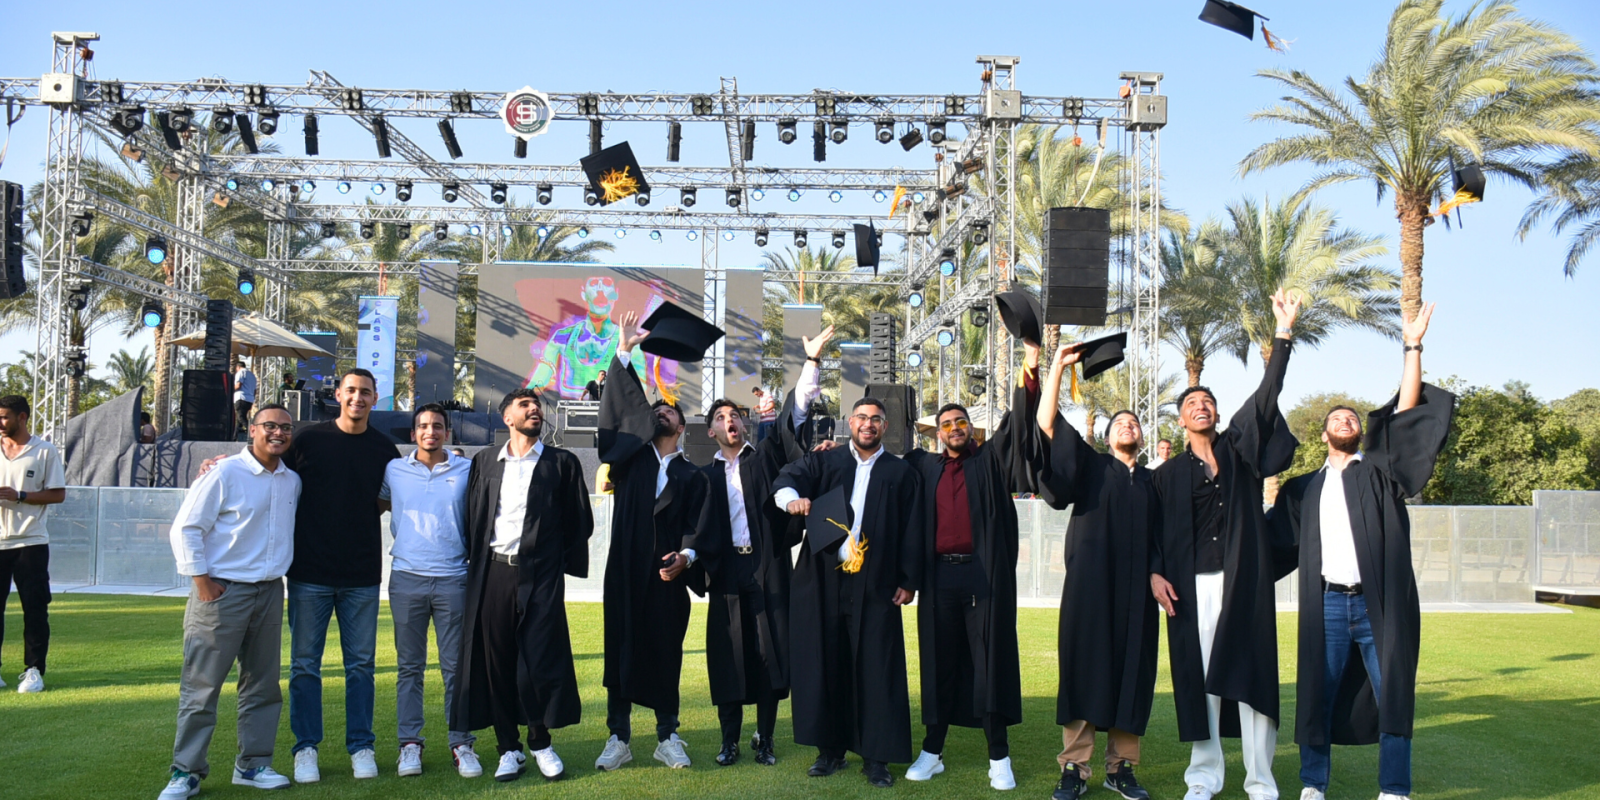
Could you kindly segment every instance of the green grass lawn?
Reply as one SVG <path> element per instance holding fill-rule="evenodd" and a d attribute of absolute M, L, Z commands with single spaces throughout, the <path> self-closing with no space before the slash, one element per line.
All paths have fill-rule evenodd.
<path fill-rule="evenodd" d="M 1414 761 L 1417 798 L 1600 798 L 1600 610 L 1579 608 L 1571 615 L 1425 614 Z M 47 692 L 29 697 L 0 691 L 0 798 L 154 798 L 165 783 L 172 739 L 180 668 L 182 599 L 63 594 L 52 607 L 53 642 Z M 578 798 L 878 796 L 855 770 L 823 780 L 804 776 L 815 751 L 791 743 L 787 703 L 781 710 L 777 767 L 760 767 L 747 757 L 731 769 L 714 766 L 719 734 L 709 698 L 703 655 L 704 605 L 696 605 L 684 666 L 682 727 L 695 767 L 675 773 L 652 761 L 652 719 L 644 708 L 635 714 L 635 762 L 616 774 L 598 774 L 592 766 L 605 738 L 599 605 L 569 605 L 585 708 L 584 723 L 555 733 L 555 742 L 568 767 L 569 780 L 550 786 L 535 777 L 502 786 L 486 776 L 468 782 L 455 775 L 444 740 L 441 681 L 430 676 L 425 775 L 403 781 L 395 776 L 394 657 L 386 603 L 379 634 L 377 730 L 381 778 L 355 782 L 343 746 L 342 677 L 327 678 L 322 783 L 290 790 L 299 797 L 402 798 L 501 796 L 514 792 Z M 1058 776 L 1059 728 L 1055 726 L 1056 611 L 1024 608 L 1020 613 L 1026 722 L 1010 733 L 1020 796 L 1046 798 Z M 1181 798 L 1188 748 L 1177 742 L 1165 654 L 1139 774 L 1157 800 Z M 908 797 L 966 797 L 989 794 L 981 732 L 956 728 L 946 749 L 947 772 L 926 785 L 900 781 L 892 791 Z M 1299 797 L 1298 752 L 1292 741 L 1295 616 L 1280 615 L 1284 719 L 1275 771 L 1284 798 Z M 244 797 L 256 792 L 227 782 L 235 744 L 232 687 L 222 697 L 212 754 L 213 774 L 203 785 L 203 796 Z M 1335 753 L 1332 798 L 1376 798 L 1376 748 L 1339 748 Z M 3 667 L 8 684 L 21 669 L 21 614 L 14 598 L 7 615 Z M 1243 798 L 1237 742 L 1230 742 L 1227 797 Z M 291 772 L 286 702 L 275 767 Z M 336 638 L 330 635 L 325 675 L 341 676 Z M 493 735 L 486 730 L 478 749 L 490 774 L 494 765 Z M 910 664 L 916 667 L 914 616 L 908 613 Z M 1097 784 L 1089 797 L 1116 797 Z M 754 727 L 754 709 L 747 714 L 746 738 Z M 287 699 L 287 637 L 283 676 Z"/>

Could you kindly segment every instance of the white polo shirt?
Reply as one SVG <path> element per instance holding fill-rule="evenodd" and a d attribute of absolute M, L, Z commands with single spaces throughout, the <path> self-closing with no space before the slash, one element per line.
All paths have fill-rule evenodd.
<path fill-rule="evenodd" d="M 22 492 L 36 492 L 65 487 L 64 466 L 58 451 L 51 443 L 37 436 L 31 436 L 14 459 L 6 457 L 4 449 L 0 447 L 0 484 Z M 0 549 L 11 549 L 48 543 L 48 533 L 43 522 L 49 506 L 11 501 L 0 501 Z"/>
<path fill-rule="evenodd" d="M 302 479 L 281 461 L 276 469 L 270 472 L 248 450 L 220 460 L 214 469 L 200 476 L 188 491 L 171 528 L 170 539 L 180 576 L 206 575 L 226 580 L 252 583 L 280 578 L 287 573 L 293 558 L 295 517 Z"/>
<path fill-rule="evenodd" d="M 467 575 L 468 569 L 464 521 L 471 461 L 446 450 L 446 461 L 431 468 L 417 459 L 415 450 L 405 458 L 392 460 L 388 463 L 380 498 L 391 502 L 392 569 L 428 577 L 457 577 Z"/>

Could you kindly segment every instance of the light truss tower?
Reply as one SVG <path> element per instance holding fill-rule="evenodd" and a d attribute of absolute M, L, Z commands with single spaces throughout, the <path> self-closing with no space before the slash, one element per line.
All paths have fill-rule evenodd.
<path fill-rule="evenodd" d="M 986 399 L 992 426 L 996 414 L 1008 405 L 1012 346 L 1009 336 L 1000 323 L 994 294 L 1007 289 L 1016 258 L 1016 129 L 1022 117 L 1022 96 L 1015 83 L 1015 69 L 1021 58 L 1011 56 L 979 56 L 977 62 L 984 68 L 985 128 L 988 141 L 986 167 L 991 204 L 988 272 L 990 292 L 987 301 L 988 324 L 983 331 L 986 341 Z"/>
<path fill-rule="evenodd" d="M 87 78 L 85 53 L 89 44 L 100 39 L 96 33 L 57 32 L 53 34 L 52 72 L 40 84 L 41 95 L 48 84 L 58 88 L 50 113 L 40 232 L 42 251 L 39 279 L 35 287 L 37 328 L 33 400 L 31 417 L 33 432 L 60 443 L 70 411 L 68 407 L 68 377 L 66 359 L 71 343 L 72 312 L 66 302 L 66 289 L 82 272 L 75 255 L 75 239 L 70 229 L 70 201 L 77 182 L 82 150 L 83 121 L 79 104 Z"/>
<path fill-rule="evenodd" d="M 1131 214 L 1128 268 L 1129 299 L 1132 309 L 1126 358 L 1133 406 L 1150 449 L 1158 439 L 1160 364 L 1159 304 L 1160 300 L 1160 130 L 1166 123 L 1165 99 L 1160 92 L 1161 73 L 1126 72 L 1120 75 L 1130 89 L 1125 151 L 1131 166 L 1130 206 Z"/>

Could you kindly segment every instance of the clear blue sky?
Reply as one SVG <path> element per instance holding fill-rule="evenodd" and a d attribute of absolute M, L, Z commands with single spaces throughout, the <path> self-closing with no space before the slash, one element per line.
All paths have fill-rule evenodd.
<path fill-rule="evenodd" d="M 806 92 L 816 88 L 879 93 L 975 92 L 978 86 L 977 54 L 1019 55 L 1018 85 L 1027 95 L 1113 96 L 1121 70 L 1163 71 L 1172 120 L 1161 136 L 1167 200 L 1198 220 L 1244 194 L 1281 196 L 1299 188 L 1307 173 L 1288 169 L 1239 179 L 1237 160 L 1276 131 L 1246 118 L 1279 94 L 1254 71 L 1273 65 L 1301 69 L 1330 84 L 1363 71 L 1378 49 L 1392 5 L 1385 0 L 1321 3 L 1255 0 L 1274 32 L 1292 41 L 1292 51 L 1282 55 L 1197 21 L 1201 0 L 1152 0 L 1137 4 L 1072 2 L 1007 4 L 1005 16 L 976 3 L 926 3 L 912 7 L 823 1 L 801 4 L 712 3 L 452 4 L 401 2 L 380 5 L 290 1 L 264 5 L 175 2 L 157 8 L 109 2 L 14 3 L 0 28 L 0 76 L 35 76 L 48 70 L 51 30 L 95 31 L 101 35 L 95 67 L 100 79 L 183 80 L 211 76 L 270 83 L 302 83 L 309 69 L 326 69 L 348 85 L 399 88 L 509 90 L 528 85 L 549 91 L 717 91 L 719 76 L 736 76 L 746 92 Z M 1523 191 L 1492 182 L 1486 203 L 1464 208 L 1465 228 L 1427 231 L 1424 296 L 1440 304 L 1424 362 L 1431 377 L 1455 375 L 1481 385 L 1522 379 L 1547 400 L 1598 384 L 1596 336 L 1586 321 L 1600 312 L 1600 258 L 1591 259 L 1572 280 L 1560 273 L 1565 244 L 1543 232 L 1518 243 L 1513 227 L 1530 197 Z M 1385 399 L 1399 378 L 1399 344 L 1347 331 L 1316 350 L 1298 352 L 1288 375 L 1285 399 L 1342 389 L 1373 400 Z M 1321 194 L 1350 227 L 1387 236 L 1396 268 L 1398 231 L 1389 202 L 1375 203 L 1371 187 L 1352 185 Z M 0 178 L 28 184 L 40 178 L 47 114 L 35 108 L 15 128 Z M 1523 13 L 1556 24 L 1592 49 L 1600 42 L 1600 8 L 1590 0 L 1523 0 Z M 829 164 L 926 166 L 927 147 L 906 154 L 856 127 L 846 145 L 830 148 Z M 660 244 L 634 232 L 609 260 L 630 263 L 698 264 L 700 249 L 671 234 Z M 1205 373 L 1226 407 L 1239 403 L 1259 378 L 1259 367 L 1218 358 Z M 458 125 L 468 161 L 510 160 L 511 143 L 497 123 Z M 581 125 L 569 124 L 533 142 L 530 163 L 570 163 L 586 151 Z M 373 158 L 372 143 L 346 119 L 324 124 L 324 156 Z M 727 164 L 720 125 L 687 125 L 684 163 Z M 630 139 L 646 164 L 663 162 L 664 125 L 615 125 L 606 129 L 607 142 Z M 756 163 L 810 166 L 807 142 L 784 148 L 767 127 L 758 132 Z M 882 213 L 869 199 L 853 197 L 836 206 L 809 196 L 795 210 Z M 760 253 L 747 234 L 721 249 L 724 265 L 754 264 Z M 397 126 L 441 159 L 443 150 L 428 120 L 407 120 Z M 0 337 L 0 360 L 33 345 L 32 335 Z M 119 346 L 139 347 L 113 337 L 96 340 L 91 359 L 99 364 Z M 297 119 L 278 137 L 287 152 L 300 153 Z M 1168 353 L 1165 369 L 1181 372 L 1181 362 Z"/>

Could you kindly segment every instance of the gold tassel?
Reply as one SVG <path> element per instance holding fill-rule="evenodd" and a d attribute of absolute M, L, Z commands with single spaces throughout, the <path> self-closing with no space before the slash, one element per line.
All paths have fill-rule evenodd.
<path fill-rule="evenodd" d="M 828 517 L 827 521 L 846 532 L 846 559 L 838 565 L 839 569 L 851 574 L 858 573 L 863 566 L 865 553 L 868 549 L 866 537 L 862 536 L 859 541 L 853 537 L 849 536 L 849 527 Z"/>
<path fill-rule="evenodd" d="M 1073 404 L 1082 406 L 1083 402 L 1083 396 L 1079 385 L 1078 366 L 1075 364 L 1070 367 L 1070 396 Z"/>
<path fill-rule="evenodd" d="M 1482 201 L 1480 198 L 1463 189 L 1456 192 L 1454 196 L 1442 204 L 1437 211 L 1436 210 L 1431 216 L 1442 216 L 1458 206 Z"/>
<path fill-rule="evenodd" d="M 654 362 L 653 367 L 654 380 L 658 391 L 666 402 L 676 405 L 677 401 L 677 396 L 674 390 L 663 380 L 661 363 L 661 359 L 657 357 Z"/>
<path fill-rule="evenodd" d="M 1021 370 L 1018 372 L 1017 387 L 1021 388 L 1026 386 L 1026 379 L 1031 378 L 1036 378 L 1036 371 L 1034 367 L 1024 363 Z"/>

